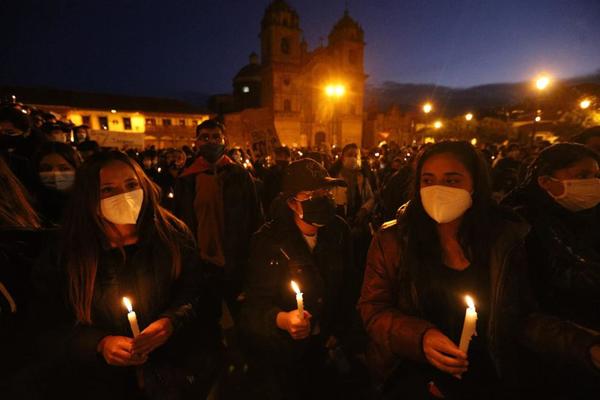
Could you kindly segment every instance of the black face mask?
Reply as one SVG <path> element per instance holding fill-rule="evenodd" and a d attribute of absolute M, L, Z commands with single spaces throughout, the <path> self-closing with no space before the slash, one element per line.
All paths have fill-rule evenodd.
<path fill-rule="evenodd" d="M 302 220 L 314 226 L 324 226 L 331 222 L 334 218 L 336 213 L 336 206 L 333 198 L 326 196 L 322 196 L 300 202 L 303 211 Z"/>
<path fill-rule="evenodd" d="M 221 158 L 225 151 L 225 146 L 222 144 L 210 143 L 206 143 L 208 144 L 204 144 L 198 148 L 198 155 L 205 159 L 209 163 L 213 164 Z"/>

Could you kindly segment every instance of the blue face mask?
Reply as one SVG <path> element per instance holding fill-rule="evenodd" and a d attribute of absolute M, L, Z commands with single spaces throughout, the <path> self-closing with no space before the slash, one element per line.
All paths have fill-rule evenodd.
<path fill-rule="evenodd" d="M 59 191 L 66 191 L 70 190 L 73 185 L 75 178 L 75 171 L 49 171 L 47 172 L 40 172 L 40 179 L 43 185 L 48 188 Z"/>

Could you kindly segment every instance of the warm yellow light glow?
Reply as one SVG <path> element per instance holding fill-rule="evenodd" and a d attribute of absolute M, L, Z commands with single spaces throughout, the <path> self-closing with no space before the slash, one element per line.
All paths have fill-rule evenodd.
<path fill-rule="evenodd" d="M 114 109 L 109 110 L 112 112 L 110 113 L 114 113 L 113 114 L 117 112 L 117 111 L 118 110 Z"/>
<path fill-rule="evenodd" d="M 346 94 L 346 89 L 344 85 L 340 84 L 330 84 L 332 85 L 327 85 L 325 88 L 325 94 L 329 97 L 342 97 Z"/>
<path fill-rule="evenodd" d="M 291 282 L 291 286 L 294 291 L 296 294 L 300 294 L 301 293 L 300 290 L 299 286 L 297 285 L 295 281 L 292 280 Z"/>
<path fill-rule="evenodd" d="M 428 102 L 424 104 L 422 108 L 424 113 L 428 114 L 429 113 L 431 112 L 433 107 L 431 103 Z"/>
<path fill-rule="evenodd" d="M 543 90 L 547 88 L 550 83 L 550 77 L 546 75 L 541 75 L 535 80 L 536 88 L 539 90 Z"/>
<path fill-rule="evenodd" d="M 132 305 L 130 301 L 127 297 L 123 297 L 123 303 L 127 309 L 129 311 L 127 312 L 132 312 Z"/>
<path fill-rule="evenodd" d="M 473 146 L 476 146 L 478 142 L 477 138 L 472 138 L 470 142 Z"/>
<path fill-rule="evenodd" d="M 541 117 L 540 116 L 536 116 L 535 119 L 536 122 L 540 122 L 541 121 Z"/>
<path fill-rule="evenodd" d="M 580 108 L 583 109 L 587 109 L 591 105 L 591 101 L 589 99 L 585 99 L 580 102 Z"/>
<path fill-rule="evenodd" d="M 466 121 L 471 121 L 473 118 L 473 114 L 471 113 L 467 113 L 465 116 Z"/>
<path fill-rule="evenodd" d="M 474 309 L 475 309 L 475 307 L 473 299 L 468 295 L 464 297 L 469 308 Z"/>
<path fill-rule="evenodd" d="M 427 144 L 431 143 L 435 143 L 435 138 L 431 137 L 425 137 L 423 140 L 424 143 Z"/>
<path fill-rule="evenodd" d="M 434 127 L 435 129 L 439 129 L 442 128 L 443 125 L 441 121 L 440 122 L 439 120 L 434 122 Z"/>

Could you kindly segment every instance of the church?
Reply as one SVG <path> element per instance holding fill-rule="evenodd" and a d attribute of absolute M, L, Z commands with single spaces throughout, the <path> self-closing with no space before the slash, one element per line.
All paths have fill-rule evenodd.
<path fill-rule="evenodd" d="M 254 145 L 264 143 L 268 149 L 278 145 L 297 147 L 316 147 L 342 146 L 348 143 L 362 144 L 364 90 L 367 77 L 364 71 L 364 33 L 362 28 L 349 14 L 347 9 L 330 31 L 326 45 L 321 44 L 311 51 L 303 37 L 298 13 L 285 0 L 273 0 L 267 7 L 261 22 L 260 39 L 261 45 L 260 58 L 254 53 L 250 55 L 249 64 L 240 69 L 233 80 L 233 95 L 213 96 L 211 108 L 223 114 L 231 144 L 243 145 Z"/>

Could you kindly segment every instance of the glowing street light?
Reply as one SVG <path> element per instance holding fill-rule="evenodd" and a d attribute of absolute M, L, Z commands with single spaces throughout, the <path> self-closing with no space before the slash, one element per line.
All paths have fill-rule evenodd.
<path fill-rule="evenodd" d="M 581 101 L 579 105 L 581 109 L 587 109 L 591 105 L 591 101 L 589 99 L 585 99 Z"/>
<path fill-rule="evenodd" d="M 535 83 L 537 89 L 541 91 L 545 89 L 549 86 L 550 82 L 550 77 L 546 75 L 541 75 L 537 77 Z"/>
<path fill-rule="evenodd" d="M 439 121 L 435 121 L 433 126 L 434 126 L 435 129 L 439 129 L 442 128 L 443 125 L 442 122 L 438 120 Z"/>
<path fill-rule="evenodd" d="M 426 102 L 423 106 L 422 108 L 424 113 L 427 114 L 429 114 L 432 110 L 433 107 L 431 103 L 430 102 Z"/>
<path fill-rule="evenodd" d="M 473 114 L 471 113 L 467 113 L 465 116 L 465 120 L 467 121 L 471 121 L 473 118 Z"/>
<path fill-rule="evenodd" d="M 332 85 L 327 85 L 325 88 L 325 94 L 329 97 L 343 97 L 346 93 L 346 89 L 344 85 L 338 84 L 330 84 Z"/>
<path fill-rule="evenodd" d="M 541 117 L 540 116 L 536 116 L 535 118 L 535 122 L 540 122 L 541 121 Z"/>

